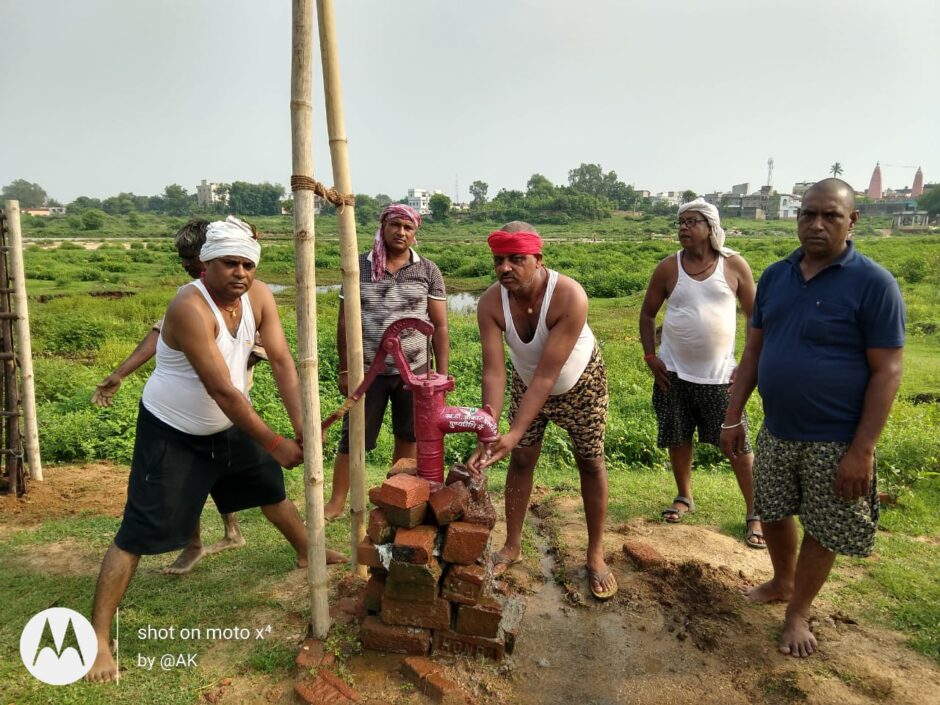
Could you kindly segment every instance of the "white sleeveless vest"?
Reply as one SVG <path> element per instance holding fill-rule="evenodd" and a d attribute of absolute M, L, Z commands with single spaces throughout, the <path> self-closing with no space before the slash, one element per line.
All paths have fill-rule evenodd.
<path fill-rule="evenodd" d="M 210 435 L 230 428 L 233 424 L 210 396 L 184 353 L 169 347 L 164 341 L 162 330 L 157 342 L 156 367 L 145 386 L 142 399 L 145 408 L 161 421 L 185 433 L 201 436 Z M 202 282 L 197 280 L 190 284 L 198 289 L 215 315 L 219 331 L 215 341 L 229 370 L 232 384 L 247 397 L 247 362 L 255 341 L 256 325 L 248 293 L 241 295 L 242 319 L 234 336 L 229 331 L 218 308 Z"/>

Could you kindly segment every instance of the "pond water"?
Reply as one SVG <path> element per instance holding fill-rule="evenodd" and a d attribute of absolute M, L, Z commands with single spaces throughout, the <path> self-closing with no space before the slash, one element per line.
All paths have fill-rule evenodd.
<path fill-rule="evenodd" d="M 477 304 L 480 294 L 469 292 L 458 292 L 449 295 L 447 300 L 448 310 L 453 313 L 473 313 L 476 309 Z M 322 294 L 339 291 L 341 285 L 337 284 L 321 285 L 316 286 L 316 294 Z M 294 288 L 292 285 L 278 284 L 268 284 L 269 289 L 275 294 L 283 293 Z"/>

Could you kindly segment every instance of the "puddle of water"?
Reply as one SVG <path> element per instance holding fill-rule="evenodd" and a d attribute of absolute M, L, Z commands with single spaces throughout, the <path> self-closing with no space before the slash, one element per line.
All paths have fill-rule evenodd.
<path fill-rule="evenodd" d="M 477 303 L 480 294 L 465 292 L 459 292 L 454 294 L 449 295 L 447 299 L 447 306 L 449 311 L 453 313 L 471 313 L 476 311 Z"/>

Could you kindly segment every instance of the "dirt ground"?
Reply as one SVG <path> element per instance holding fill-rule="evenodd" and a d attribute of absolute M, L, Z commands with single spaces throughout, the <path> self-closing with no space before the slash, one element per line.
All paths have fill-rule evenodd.
<path fill-rule="evenodd" d="M 747 549 L 741 541 L 701 526 L 665 524 L 641 518 L 608 528 L 605 541 L 609 561 L 621 590 L 611 602 L 599 603 L 589 596 L 583 562 L 586 538 L 579 498 L 545 499 L 536 492 L 528 521 L 534 526 L 541 558 L 525 560 L 505 574 L 511 592 L 526 597 L 526 613 L 514 653 L 499 664 L 447 657 L 440 660 L 450 677 L 464 685 L 478 703 L 610 705 L 618 704 L 781 705 L 792 703 L 854 705 L 939 703 L 940 668 L 905 646 L 903 634 L 867 625 L 861 615 L 839 613 L 821 598 L 817 601 L 815 629 L 822 650 L 811 659 L 799 660 L 777 653 L 776 644 L 784 611 L 782 605 L 758 606 L 745 602 L 739 588 L 770 577 L 767 552 Z M 46 482 L 32 484 L 26 501 L 0 495 L 0 536 L 54 518 L 85 513 L 118 517 L 123 507 L 127 468 L 97 465 L 46 468 Z M 348 667 L 364 703 L 414 705 L 432 702 L 409 688 L 397 671 L 404 657 L 369 652 L 349 658 Z M 293 677 L 235 674 L 215 680 L 196 700 L 231 705 L 246 703 L 294 703 Z M 89 556 L 76 541 L 64 541 L 31 553 L 30 567 L 59 574 L 94 574 L 99 556 Z M 271 587 L 271 601 L 292 611 L 306 599 L 305 572 L 295 570 Z M 664 565 L 640 572 L 621 550 L 626 540 L 645 543 L 667 559 Z M 336 605 L 353 584 L 339 567 L 331 568 L 331 604 Z M 225 652 L 209 653 L 202 658 L 199 667 L 225 674 Z M 289 619 L 299 645 L 304 635 L 305 619 Z M 356 629 L 351 617 L 334 608 L 336 620 Z M 499 523 L 493 545 L 501 539 Z"/>

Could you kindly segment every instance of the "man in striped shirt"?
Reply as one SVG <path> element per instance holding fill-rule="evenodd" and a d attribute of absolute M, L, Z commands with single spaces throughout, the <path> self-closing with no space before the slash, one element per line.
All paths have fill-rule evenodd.
<path fill-rule="evenodd" d="M 431 321 L 435 328 L 432 341 L 437 373 L 447 374 L 449 349 L 445 290 L 442 275 L 434 263 L 418 255 L 412 248 L 422 220 L 420 214 L 409 206 L 395 203 L 384 208 L 371 251 L 359 255 L 360 293 L 364 364 L 367 370 L 372 363 L 382 336 L 389 325 L 402 318 L 413 317 Z M 416 456 L 412 391 L 405 389 L 394 360 L 388 356 L 386 372 L 377 376 L 365 395 L 365 447 L 367 451 L 374 449 L 387 404 L 391 401 L 393 433 L 395 438 L 393 461 Z M 342 515 L 349 486 L 349 432 L 347 415 L 344 419 L 341 439 L 334 466 L 331 498 L 325 507 L 325 518 L 331 519 Z M 402 350 L 413 372 L 424 372 L 429 364 L 425 337 L 416 330 L 401 333 Z M 343 298 L 341 291 L 338 321 L 337 341 L 339 364 L 339 390 L 348 397 L 346 338 Z"/>

